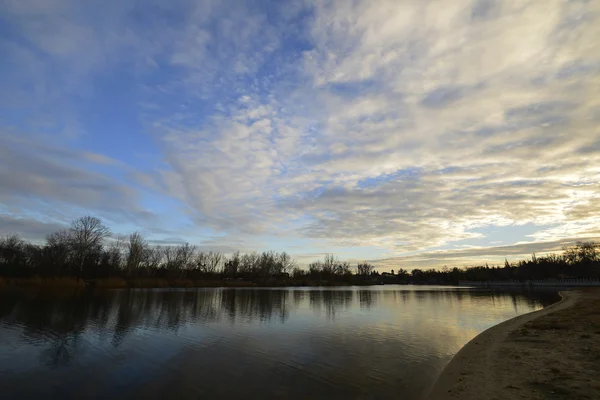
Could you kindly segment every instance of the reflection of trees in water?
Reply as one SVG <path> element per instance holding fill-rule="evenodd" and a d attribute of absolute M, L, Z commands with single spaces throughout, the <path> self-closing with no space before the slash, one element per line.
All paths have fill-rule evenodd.
<path fill-rule="evenodd" d="M 553 292 L 546 293 L 538 291 L 532 292 L 520 289 L 487 290 L 442 290 L 432 291 L 426 290 L 410 292 L 405 292 L 409 295 L 418 300 L 425 299 L 441 304 L 453 303 L 472 304 L 484 307 L 489 306 L 493 308 L 499 306 L 506 305 L 509 301 L 516 314 L 520 308 L 533 309 L 541 305 L 545 306 L 551 304 L 556 301 L 557 294 Z"/>
<path fill-rule="evenodd" d="M 358 292 L 360 308 L 363 309 L 367 309 L 367 310 L 371 309 L 373 305 L 374 297 L 378 296 L 380 292 L 376 292 L 368 290 L 359 290 Z"/>
<path fill-rule="evenodd" d="M 324 310 L 325 314 L 328 319 L 335 319 L 337 313 L 342 310 L 350 308 L 354 300 L 354 292 L 350 290 L 314 290 L 309 292 L 309 300 L 311 309 L 316 313 L 319 314 Z"/>
<path fill-rule="evenodd" d="M 200 289 L 196 290 L 126 290 L 66 293 L 24 292 L 15 293 L 7 292 L 0 293 L 0 320 L 10 326 L 21 326 L 23 339 L 46 346 L 40 354 L 42 362 L 54 366 L 66 365 L 86 348 L 83 335 L 108 336 L 112 345 L 119 347 L 135 329 L 143 329 L 176 331 L 185 324 L 198 322 L 208 324 L 223 321 L 234 323 L 284 323 L 289 318 L 290 310 L 308 305 L 315 313 L 333 319 L 342 311 L 356 305 L 367 311 L 381 304 L 401 306 L 408 302 L 418 302 L 420 298 L 440 303 L 477 303 L 512 302 L 513 307 L 536 306 L 544 297 L 538 293 L 524 296 L 522 292 L 513 292 L 508 297 L 506 292 L 472 291 L 442 291 L 350 290 L 308 289 L 285 290 L 223 289 Z M 547 293 L 543 304 L 548 304 L 556 300 L 556 293 Z"/>
<path fill-rule="evenodd" d="M 0 316 L 0 320 L 22 326 L 22 336 L 24 340 L 37 344 L 42 343 L 47 346 L 40 352 L 40 359 L 43 363 L 55 367 L 66 365 L 82 350 L 80 339 L 86 328 L 88 315 L 98 311 L 94 307 L 93 297 L 86 295 L 78 295 L 78 301 L 73 301 L 72 293 L 50 293 L 44 292 L 34 293 L 26 292 L 12 293 L 3 293 L 1 300 L 2 306 Z M 99 326 L 103 320 L 99 318 Z"/>
<path fill-rule="evenodd" d="M 294 290 L 292 291 L 293 295 L 293 304 L 294 308 L 298 308 L 299 307 L 306 301 L 307 293 L 305 290 Z"/>
<path fill-rule="evenodd" d="M 107 334 L 112 338 L 110 342 L 114 347 L 119 347 L 135 328 L 177 331 L 183 324 L 197 322 L 208 323 L 221 321 L 224 317 L 233 322 L 239 321 L 268 323 L 275 321 L 282 323 L 288 319 L 290 291 L 284 290 L 239 290 L 199 289 L 195 290 L 125 290 L 65 293 L 47 292 L 34 292 L 2 293 L 0 300 L 0 320 L 14 326 L 22 326 L 22 335 L 25 340 L 48 346 L 39 354 L 43 362 L 53 366 L 65 365 L 85 347 L 81 343 L 81 338 L 84 333 L 101 336 Z"/>
<path fill-rule="evenodd" d="M 77 334 L 69 335 L 71 334 L 61 334 L 51 341 L 49 343 L 48 347 L 43 350 L 40 354 L 40 359 L 47 365 L 54 368 L 69 365 L 72 359 L 82 351 L 82 347 L 80 345 L 80 336 Z"/>
<path fill-rule="evenodd" d="M 266 322 L 271 321 L 272 316 L 277 316 L 282 323 L 288 318 L 289 314 L 288 307 L 290 292 L 286 290 L 223 290 L 221 293 L 221 306 L 222 312 L 232 323 L 241 320 L 251 322 L 256 318 L 261 322 Z"/>

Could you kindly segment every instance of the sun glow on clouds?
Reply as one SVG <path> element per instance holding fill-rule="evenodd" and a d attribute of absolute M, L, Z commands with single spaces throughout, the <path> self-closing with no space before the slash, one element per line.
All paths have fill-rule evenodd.
<path fill-rule="evenodd" d="M 1 129 L 0 216 L 8 227 L 39 237 L 84 211 L 104 217 L 120 231 L 136 227 L 157 240 L 171 238 L 223 249 L 289 249 L 303 261 L 332 251 L 345 258 L 377 260 L 382 268 L 454 265 L 555 250 L 577 238 L 600 237 L 600 144 L 600 3 L 591 1 L 538 0 L 376 1 L 290 1 L 271 3 L 232 1 L 126 1 L 114 3 L 56 0 L 4 2 L 1 9 L 0 52 L 6 62 L 2 68 Z M 506 231 L 501 244 L 493 238 L 495 229 Z M 533 233 L 517 229 L 525 225 L 537 228 Z"/>

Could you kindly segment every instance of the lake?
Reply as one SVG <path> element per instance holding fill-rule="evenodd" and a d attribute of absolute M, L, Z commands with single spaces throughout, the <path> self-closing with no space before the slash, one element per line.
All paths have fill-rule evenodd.
<path fill-rule="evenodd" d="M 3 398 L 126 398 L 189 399 L 240 398 L 250 399 L 291 398 L 363 399 L 380 398 L 421 399 L 453 355 L 474 336 L 491 326 L 518 315 L 539 309 L 560 299 L 556 292 L 492 292 L 472 289 L 428 286 L 387 285 L 367 287 L 248 289 L 168 289 L 93 291 L 74 293 L 39 292 L 6 290 L 0 292 L 0 392 Z"/>

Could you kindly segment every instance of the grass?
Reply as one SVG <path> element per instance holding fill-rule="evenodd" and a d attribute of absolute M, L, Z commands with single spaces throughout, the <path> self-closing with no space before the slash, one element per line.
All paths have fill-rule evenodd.
<path fill-rule="evenodd" d="M 68 277 L 64 277 L 42 278 L 38 276 L 30 278 L 0 278 L 4 282 L 4 286 L 40 287 L 44 288 L 48 287 L 67 288 L 73 288 L 80 289 L 85 288 L 85 281 L 76 278 Z"/>

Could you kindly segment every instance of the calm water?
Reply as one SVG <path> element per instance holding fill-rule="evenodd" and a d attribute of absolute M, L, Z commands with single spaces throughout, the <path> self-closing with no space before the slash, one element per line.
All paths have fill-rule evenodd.
<path fill-rule="evenodd" d="M 463 345 L 481 331 L 506 319 L 540 308 L 557 300 L 557 294 L 497 293 L 440 287 L 390 285 L 366 288 L 218 289 L 179 290 L 120 290 L 95 293 L 68 294 L 20 292 L 0 292 L 0 392 L 3 398 L 171 398 L 194 399 L 223 398 L 330 398 L 340 399 L 399 398 L 418 399 L 426 392 L 446 363 Z"/>

